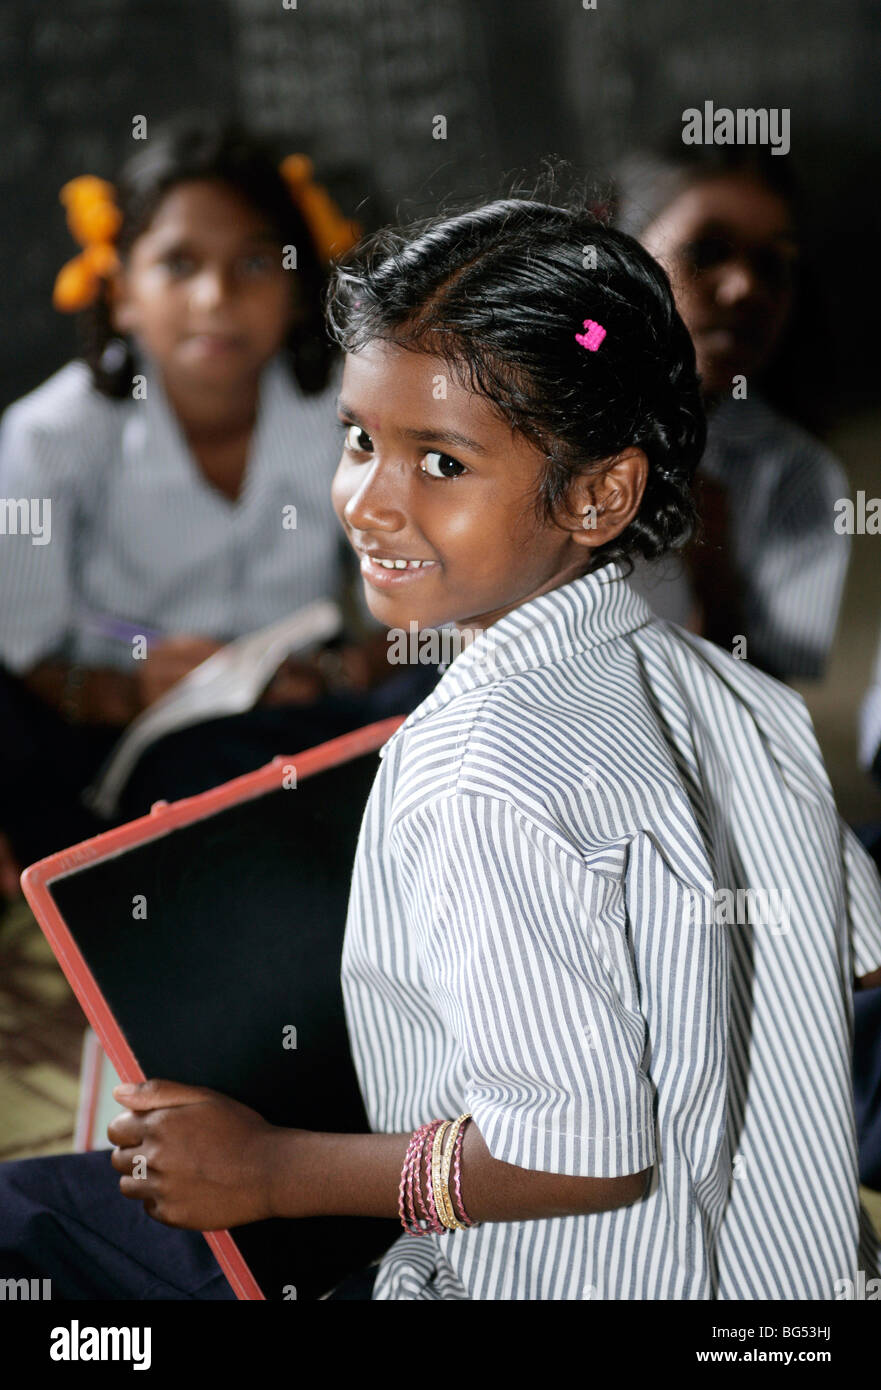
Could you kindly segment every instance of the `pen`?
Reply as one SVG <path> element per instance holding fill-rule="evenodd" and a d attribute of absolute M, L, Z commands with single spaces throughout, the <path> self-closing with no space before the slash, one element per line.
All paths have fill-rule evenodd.
<path fill-rule="evenodd" d="M 160 631 L 142 624 L 137 624 L 109 615 L 92 612 L 87 612 L 83 616 L 85 622 L 93 630 L 109 638 L 129 643 L 136 637 L 144 638 L 150 646 L 163 640 L 164 634 Z"/>

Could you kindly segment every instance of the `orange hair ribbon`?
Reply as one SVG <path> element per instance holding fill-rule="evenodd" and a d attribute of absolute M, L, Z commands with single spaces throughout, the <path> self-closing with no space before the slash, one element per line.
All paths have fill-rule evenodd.
<path fill-rule="evenodd" d="M 74 238 L 85 249 L 61 268 L 55 280 L 53 291 L 53 306 L 61 312 L 75 312 L 90 305 L 97 297 L 102 279 L 111 273 L 119 264 L 114 242 L 123 220 L 115 201 L 115 191 L 112 185 L 94 176 L 84 175 L 70 181 L 60 190 L 59 199 L 66 208 L 68 227 Z"/>
<path fill-rule="evenodd" d="M 116 204 L 113 185 L 95 176 L 83 175 L 65 183 L 58 197 L 67 209 L 67 226 L 84 250 L 62 267 L 56 278 L 53 291 L 53 306 L 61 312 L 76 312 L 95 302 L 102 280 L 118 267 L 119 261 L 114 242 L 122 223 L 122 216 Z M 325 263 L 348 250 L 360 239 L 361 229 L 358 224 L 345 218 L 325 188 L 312 181 L 313 164 L 304 154 L 287 156 L 278 169 L 303 217 L 319 256 Z"/>
<path fill-rule="evenodd" d="M 345 217 L 326 189 L 312 180 L 313 166 L 311 159 L 302 154 L 292 154 L 285 158 L 279 167 L 279 171 L 306 223 L 319 257 L 326 263 L 343 254 L 358 242 L 362 233 L 361 226 Z"/>

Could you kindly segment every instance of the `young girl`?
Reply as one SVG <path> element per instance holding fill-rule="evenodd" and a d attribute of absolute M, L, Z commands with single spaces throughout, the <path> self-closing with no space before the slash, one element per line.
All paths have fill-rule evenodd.
<path fill-rule="evenodd" d="M 58 276 L 55 307 L 84 312 L 85 354 L 8 410 L 0 439 L 0 489 L 5 497 L 40 499 L 52 526 L 44 541 L 26 533 L 5 535 L 0 635 L 4 724 L 19 729 L 5 749 L 0 827 L 12 833 L 23 864 L 92 830 L 76 798 L 122 726 L 222 643 L 267 624 L 320 597 L 340 596 L 344 574 L 338 530 L 328 496 L 336 455 L 333 354 L 320 309 L 328 257 L 350 247 L 355 232 L 311 178 L 305 157 L 284 159 L 239 129 L 187 122 L 156 132 L 124 168 L 117 190 L 93 178 L 76 179 L 62 191 L 72 230 L 85 249 Z M 319 670 L 300 668 L 284 672 L 272 688 L 272 701 L 314 701 L 324 689 Z M 249 765 L 231 767 L 199 755 L 215 782 L 264 761 L 292 738 L 279 730 Z M 303 726 L 306 744 L 365 721 L 358 717 Z M 202 788 L 197 784 L 156 786 L 153 794 L 178 795 Z M 55 794 L 48 822 L 43 788 L 49 778 Z M 137 633 L 150 642 L 145 660 L 132 646 Z M 173 763 L 180 769 L 188 754 L 176 740 Z"/>
<path fill-rule="evenodd" d="M 109 1128 L 121 1190 L 167 1226 L 207 1230 L 272 1216 L 399 1214 L 406 1229 L 381 1261 L 374 1299 L 833 1299 L 859 1269 L 875 1271 L 878 1250 L 858 1199 L 849 1057 L 851 983 L 881 966 L 881 888 L 874 868 L 839 819 L 803 703 L 794 693 L 700 638 L 657 620 L 624 580 L 629 555 L 657 556 L 689 533 L 691 480 L 704 438 L 693 351 L 662 271 L 634 241 L 579 212 L 513 199 L 374 243 L 335 279 L 331 321 L 347 354 L 339 407 L 345 443 L 332 494 L 343 529 L 359 557 L 370 610 L 388 627 L 455 625 L 475 636 L 388 743 L 366 810 L 353 876 L 342 973 L 354 1056 L 374 1132 L 359 1136 L 273 1129 L 247 1108 L 211 1092 L 156 1079 L 116 1093 L 130 1107 Z M 135 1156 L 147 1157 L 147 1178 L 132 1176 Z"/>

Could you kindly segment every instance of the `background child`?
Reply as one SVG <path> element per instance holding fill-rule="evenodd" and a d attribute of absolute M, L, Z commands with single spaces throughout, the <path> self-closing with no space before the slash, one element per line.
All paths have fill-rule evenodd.
<path fill-rule="evenodd" d="M 737 636 L 745 637 L 747 659 L 780 679 L 816 679 L 823 675 L 835 633 L 849 553 L 849 538 L 834 529 L 836 499 L 850 496 L 846 474 L 829 450 L 770 405 L 761 390 L 792 320 L 799 277 L 800 242 L 793 188 L 780 160 L 761 147 L 686 146 L 678 134 L 667 149 L 633 156 L 618 168 L 616 225 L 638 238 L 670 275 L 678 308 L 694 340 L 708 418 L 708 443 L 700 468 L 704 543 L 691 551 L 689 568 L 694 597 L 699 605 L 698 630 L 730 650 Z M 637 571 L 638 588 L 661 616 L 683 621 L 682 579 L 662 565 Z M 818 343 L 823 337 L 822 318 L 814 295 L 801 336 Z"/>
<path fill-rule="evenodd" d="M 693 350 L 662 271 L 632 239 L 572 210 L 512 199 L 377 241 L 337 277 L 331 319 L 347 355 L 339 408 L 347 442 L 333 488 L 336 511 L 361 564 L 370 611 L 386 626 L 454 624 L 478 634 L 389 742 L 366 809 L 353 877 L 342 974 L 354 1055 L 374 1134 L 356 1136 L 273 1129 L 251 1110 L 211 1092 L 156 1079 L 117 1093 L 130 1108 L 109 1127 L 121 1190 L 168 1226 L 209 1230 L 274 1215 L 401 1213 L 408 1230 L 384 1257 L 372 1296 L 383 1299 L 834 1299 L 837 1281 L 877 1267 L 877 1246 L 858 1201 L 849 1055 L 852 981 L 881 965 L 881 886 L 873 865 L 838 818 L 804 705 L 794 693 L 710 643 L 657 619 L 624 581 L 630 554 L 653 558 L 687 538 L 694 514 L 689 490 L 704 435 Z M 0 1175 L 4 1229 L 22 1229 L 21 1212 L 74 1173 L 75 1158 L 12 1165 Z M 90 1238 L 44 1197 L 71 1248 Z M 89 1204 L 89 1225 L 113 1223 L 110 1199 Z M 195 1256 L 194 1239 L 176 1230 L 163 1248 Z M 27 1260 L 55 1277 L 34 1239 Z M 131 1176 L 135 1155 L 147 1156 L 147 1178 Z M 137 1238 L 137 1223 L 127 1216 L 123 1246 Z"/>
<path fill-rule="evenodd" d="M 220 645 L 324 596 L 342 598 L 345 572 L 328 491 L 338 452 L 332 346 L 324 330 L 321 306 L 328 257 L 351 245 L 355 231 L 310 179 L 307 159 L 280 161 L 274 151 L 237 128 L 186 121 L 153 136 L 123 170 L 117 194 L 96 180 L 76 180 L 64 190 L 71 225 L 86 248 L 58 277 L 56 305 L 84 311 L 84 359 L 71 363 L 6 412 L 0 439 L 0 491 L 6 497 L 40 499 L 52 525 L 45 543 L 26 533 L 4 535 L 0 616 L 0 699 L 3 721 L 0 822 L 21 865 L 98 829 L 77 798 L 123 726 Z M 315 703 L 327 688 L 318 664 L 288 663 L 267 693 L 266 703 L 305 706 L 296 719 L 267 710 L 174 737 L 171 748 L 155 747 L 138 771 L 127 814 L 147 809 L 152 798 L 194 792 L 263 762 L 281 749 L 305 746 L 367 721 L 362 707 Z M 367 685 L 376 670 L 350 647 L 350 675 Z M 149 637 L 147 660 L 134 660 L 133 633 Z"/>

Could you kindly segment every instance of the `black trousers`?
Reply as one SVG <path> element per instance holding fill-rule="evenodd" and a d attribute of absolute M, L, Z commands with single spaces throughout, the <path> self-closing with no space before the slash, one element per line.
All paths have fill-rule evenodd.
<path fill-rule="evenodd" d="M 203 1300 L 236 1301 L 235 1296 L 202 1234 L 163 1226 L 147 1215 L 141 1202 L 121 1196 L 118 1176 L 106 1151 L 19 1160 L 0 1164 L 0 1278 L 50 1279 L 52 1300 Z M 370 1300 L 376 1269 L 358 1269 L 326 1295 L 335 1300 Z M 297 1222 L 291 1222 L 291 1241 L 297 1242 Z"/>

